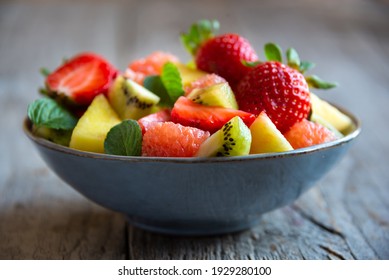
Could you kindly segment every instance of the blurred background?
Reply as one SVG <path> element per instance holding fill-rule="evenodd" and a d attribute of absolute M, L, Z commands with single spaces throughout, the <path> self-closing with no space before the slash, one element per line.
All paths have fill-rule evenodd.
<path fill-rule="evenodd" d="M 172 0 L 162 1 L 140 0 L 18 0 L 12 1 L 0 0 L 0 112 L 2 116 L 0 122 L 0 251 L 17 254 L 22 249 L 22 257 L 45 257 L 50 250 L 43 246 L 47 252 L 33 250 L 36 243 L 47 241 L 53 250 L 62 251 L 57 239 L 73 244 L 82 230 L 63 233 L 62 229 L 68 229 L 76 225 L 90 232 L 102 232 L 100 225 L 78 217 L 90 215 L 111 223 L 112 228 L 124 229 L 125 221 L 122 217 L 104 210 L 90 203 L 63 183 L 48 170 L 23 133 L 21 128 L 28 104 L 38 97 L 38 88 L 43 85 L 43 78 L 38 71 L 42 66 L 54 70 L 64 58 L 72 56 L 82 51 L 93 51 L 105 57 L 123 71 L 131 60 L 144 56 L 156 50 L 169 51 L 187 62 L 190 58 L 179 41 L 179 33 L 188 29 L 192 22 L 202 19 L 218 19 L 221 25 L 221 32 L 238 32 L 249 40 L 263 59 L 262 45 L 270 41 L 278 43 L 285 50 L 290 47 L 296 48 L 302 59 L 317 63 L 314 73 L 329 81 L 337 81 L 341 86 L 328 92 L 319 92 L 320 96 L 341 105 L 357 115 L 363 122 L 363 132 L 348 158 L 366 165 L 366 176 L 363 185 L 381 193 L 380 197 L 358 197 L 358 203 L 370 204 L 384 197 L 387 204 L 389 180 L 387 174 L 389 147 L 388 143 L 389 65 L 389 0 L 299 0 L 295 1 L 267 0 L 198 0 L 194 1 Z M 122 234 L 111 230 L 108 236 L 93 235 L 85 246 L 113 240 Z M 118 257 L 117 250 L 113 249 L 111 255 L 107 244 L 101 257 Z M 387 212 L 382 212 L 384 218 L 386 229 L 389 222 Z M 65 257 L 71 258 L 73 253 L 65 250 Z M 387 236 L 380 241 L 389 240 L 386 232 L 380 236 Z M 66 226 L 58 221 L 63 220 Z"/>
<path fill-rule="evenodd" d="M 340 104 L 344 102 L 354 110 L 358 109 L 358 102 L 363 100 L 350 100 L 349 95 L 356 91 L 381 91 L 376 80 L 384 81 L 388 78 L 389 28 L 389 5 L 387 0 L 338 0 L 322 1 L 316 0 L 276 1 L 264 0 L 260 1 L 250 0 L 233 1 L 215 0 L 184 1 L 180 0 L 159 1 L 145 0 L 76 0 L 18 0 L 12 1 L 0 0 L 0 52 L 1 56 L 0 77 L 0 95 L 3 101 L 18 97 L 22 107 L 36 97 L 36 89 L 44 82 L 38 71 L 42 66 L 53 70 L 64 57 L 70 57 L 81 51 L 94 51 L 104 56 L 123 71 L 131 60 L 144 56 L 155 50 L 165 50 L 175 54 L 185 61 L 189 59 L 179 40 L 179 33 L 188 29 L 191 23 L 199 19 L 218 19 L 221 24 L 221 32 L 237 32 L 248 38 L 263 59 L 262 46 L 269 41 L 277 42 L 285 49 L 294 46 L 303 59 L 316 62 L 318 66 L 314 72 L 328 80 L 337 80 L 341 86 L 328 95 L 331 100 L 334 95 Z"/>

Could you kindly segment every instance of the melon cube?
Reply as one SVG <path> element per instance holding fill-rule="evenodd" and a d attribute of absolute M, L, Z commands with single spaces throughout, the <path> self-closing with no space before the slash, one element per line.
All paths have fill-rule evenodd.
<path fill-rule="evenodd" d="M 346 115 L 333 106 L 329 103 L 323 100 L 316 95 L 310 92 L 312 111 L 312 115 L 311 119 L 317 118 L 322 119 L 327 122 L 337 130 L 342 133 L 346 132 L 352 125 L 352 120 Z"/>
<path fill-rule="evenodd" d="M 267 115 L 265 112 L 261 112 L 259 115 L 250 127 L 252 138 L 251 146 L 250 150 L 250 154 L 270 153 L 277 152 L 281 152 L 293 150 L 293 148 L 290 144 Z"/>
<path fill-rule="evenodd" d="M 175 64 L 177 67 L 181 77 L 183 85 L 185 86 L 198 79 L 206 75 L 207 73 L 197 69 L 191 68 L 181 63 L 175 63 Z"/>
<path fill-rule="evenodd" d="M 112 108 L 104 95 L 101 94 L 96 96 L 84 114 L 79 120 L 73 131 L 70 142 L 69 147 L 80 150 L 99 153 L 104 153 L 104 142 L 107 134 L 111 128 L 121 122 L 120 118 Z"/>

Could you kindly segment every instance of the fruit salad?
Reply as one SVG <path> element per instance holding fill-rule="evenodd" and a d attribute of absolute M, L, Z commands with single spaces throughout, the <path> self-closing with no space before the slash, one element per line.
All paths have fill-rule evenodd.
<path fill-rule="evenodd" d="M 194 60 L 185 63 L 173 54 L 157 51 L 129 63 L 127 69 L 121 71 L 104 58 L 94 53 L 80 53 L 66 60 L 54 71 L 43 69 L 46 85 L 40 91 L 43 96 L 29 105 L 28 116 L 32 124 L 32 131 L 35 135 L 64 146 L 83 151 L 126 156 L 165 157 L 218 157 L 241 156 L 253 154 L 285 152 L 339 139 L 345 134 L 353 123 L 349 117 L 330 104 L 313 93 L 313 89 L 330 89 L 337 84 L 324 81 L 316 76 L 307 74 L 315 64 L 302 60 L 294 48 L 287 49 L 285 55 L 277 44 L 266 43 L 262 60 L 249 41 L 238 34 L 229 33 L 217 35 L 219 25 L 217 21 L 201 20 L 194 24 L 179 38 Z"/>

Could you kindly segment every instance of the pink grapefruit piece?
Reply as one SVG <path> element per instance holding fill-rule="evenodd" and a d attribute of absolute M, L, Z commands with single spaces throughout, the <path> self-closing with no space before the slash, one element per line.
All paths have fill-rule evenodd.
<path fill-rule="evenodd" d="M 168 62 L 178 63 L 179 59 L 175 56 L 169 53 L 160 51 L 156 51 L 144 58 L 139 59 L 134 61 L 129 64 L 125 72 L 125 77 L 133 80 L 139 84 L 143 84 L 143 82 L 146 76 L 155 75 L 160 75 L 162 71 L 163 65 Z"/>
<path fill-rule="evenodd" d="M 170 109 L 164 109 L 157 112 L 146 116 L 138 120 L 138 122 L 141 128 L 142 132 L 143 135 L 151 125 L 155 122 L 163 122 L 170 121 L 171 117 L 170 113 Z"/>
<path fill-rule="evenodd" d="M 201 144 L 210 136 L 209 132 L 199 129 L 185 126 L 171 122 L 152 122 L 143 136 L 142 151 L 142 156 L 157 157 L 193 157 L 197 152 Z"/>
<path fill-rule="evenodd" d="M 331 131 L 322 125 L 317 123 L 312 122 L 304 118 L 302 121 L 296 123 L 291 127 L 289 131 L 284 134 L 285 137 L 295 150 L 296 149 L 307 147 L 314 145 L 320 144 L 331 141 L 337 139 L 336 135 Z"/>

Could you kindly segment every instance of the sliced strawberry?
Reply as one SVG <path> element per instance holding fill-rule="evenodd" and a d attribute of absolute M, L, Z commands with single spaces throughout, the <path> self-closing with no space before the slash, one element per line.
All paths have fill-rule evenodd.
<path fill-rule="evenodd" d="M 182 124 L 182 125 L 194 127 L 213 133 L 220 129 L 221 127 L 233 117 L 238 116 L 242 119 L 247 126 L 250 126 L 255 119 L 255 115 L 243 111 L 212 106 L 201 105 L 194 102 L 185 97 L 180 97 L 175 103 L 171 113 L 171 118 L 173 122 Z"/>
<path fill-rule="evenodd" d="M 166 122 L 171 120 L 171 114 L 170 109 L 165 109 L 149 115 L 148 115 L 138 120 L 138 122 L 142 130 L 142 134 L 144 134 L 148 129 L 152 123 L 157 122 Z"/>
<path fill-rule="evenodd" d="M 95 96 L 101 93 L 106 93 L 118 71 L 103 58 L 93 53 L 82 53 L 67 61 L 67 62 L 58 68 L 46 78 L 46 84 L 50 92 L 59 95 L 64 95 L 76 104 L 85 105 L 89 105 Z"/>

